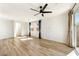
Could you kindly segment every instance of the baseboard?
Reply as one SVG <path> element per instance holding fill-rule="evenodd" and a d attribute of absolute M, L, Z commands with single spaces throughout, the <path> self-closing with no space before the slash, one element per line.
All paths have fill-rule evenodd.
<path fill-rule="evenodd" d="M 10 37 L 1 39 L 0 40 L 9 39 L 14 39 L 14 37 Z"/>

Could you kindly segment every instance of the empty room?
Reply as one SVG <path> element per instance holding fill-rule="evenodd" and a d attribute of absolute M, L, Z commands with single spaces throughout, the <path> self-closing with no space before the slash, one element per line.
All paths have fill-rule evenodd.
<path fill-rule="evenodd" d="M 75 21 L 75 16 L 76 12 L 79 8 L 79 4 L 77 3 L 0 3 L 0 56 L 67 56 L 73 54 L 78 55 L 78 54 L 77 50 L 75 54 L 74 50 L 76 47 L 76 42 L 75 35 L 76 35 L 74 30 L 75 26 L 74 27 L 75 22 L 74 19 Z M 79 10 L 78 13 L 79 15 Z"/>

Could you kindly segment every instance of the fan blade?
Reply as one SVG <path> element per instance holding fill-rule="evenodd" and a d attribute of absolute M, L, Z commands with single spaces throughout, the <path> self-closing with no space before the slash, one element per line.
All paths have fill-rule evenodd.
<path fill-rule="evenodd" d="M 33 16 L 35 16 L 41 13 L 38 13 Z"/>
<path fill-rule="evenodd" d="M 46 8 L 48 4 L 45 4 L 43 8 L 42 7 L 42 11 Z"/>
<path fill-rule="evenodd" d="M 44 11 L 41 13 L 52 13 L 52 11 Z"/>
<path fill-rule="evenodd" d="M 44 14 L 41 15 L 44 17 Z"/>
<path fill-rule="evenodd" d="M 39 12 L 39 11 L 31 8 L 31 10 Z"/>

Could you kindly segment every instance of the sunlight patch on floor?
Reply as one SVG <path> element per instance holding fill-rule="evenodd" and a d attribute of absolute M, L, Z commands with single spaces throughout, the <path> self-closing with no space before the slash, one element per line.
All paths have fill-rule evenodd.
<path fill-rule="evenodd" d="M 21 38 L 23 39 L 19 39 L 22 40 L 33 40 L 33 38 Z"/>
<path fill-rule="evenodd" d="M 78 47 L 76 49 L 79 53 L 79 47 Z"/>
<path fill-rule="evenodd" d="M 72 52 L 67 55 L 68 56 L 77 56 L 74 50 Z"/>

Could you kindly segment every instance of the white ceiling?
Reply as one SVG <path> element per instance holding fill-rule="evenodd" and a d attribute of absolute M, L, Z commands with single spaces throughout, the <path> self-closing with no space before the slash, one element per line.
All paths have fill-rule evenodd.
<path fill-rule="evenodd" d="M 16 20 L 23 21 L 34 20 L 38 20 L 42 18 L 41 15 L 34 16 L 32 16 L 38 12 L 34 11 L 30 10 L 30 8 L 33 8 L 39 10 L 39 6 L 43 6 L 45 4 L 43 3 L 0 3 L 0 18 L 6 18 L 4 19 L 8 18 L 6 19 Z M 46 9 L 47 10 L 49 10 L 53 12 L 54 13 L 49 14 L 45 14 L 45 17 L 54 16 L 59 15 L 59 14 L 67 12 L 70 8 L 73 8 L 71 7 L 75 4 L 71 3 L 49 3 Z"/>

